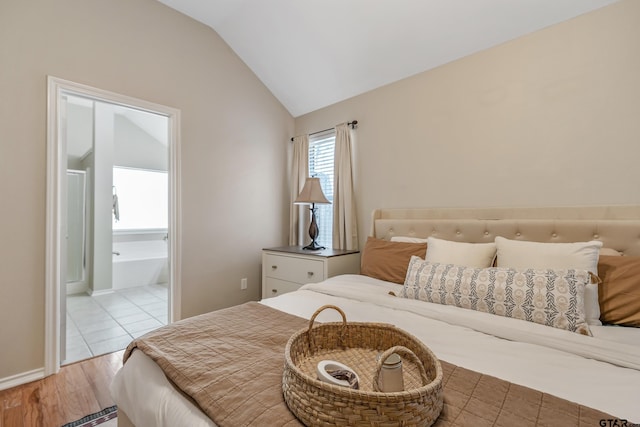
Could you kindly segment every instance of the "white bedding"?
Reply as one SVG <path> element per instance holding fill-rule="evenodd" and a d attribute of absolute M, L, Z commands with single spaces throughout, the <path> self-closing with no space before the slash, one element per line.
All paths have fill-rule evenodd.
<path fill-rule="evenodd" d="M 323 304 L 334 304 L 344 310 L 349 321 L 371 321 L 391 323 L 417 336 L 441 359 L 457 365 L 535 389 L 600 410 L 635 423 L 640 423 L 640 329 L 592 325 L 593 338 L 562 330 L 513 319 L 441 305 L 393 297 L 387 292 L 400 290 L 402 286 L 358 275 L 336 276 L 322 283 L 306 285 L 299 291 L 263 300 L 263 304 L 308 319 Z M 139 351 L 135 351 L 130 359 L 117 375 L 112 385 L 112 393 L 117 404 L 125 411 L 136 426 L 210 426 L 215 425 L 170 385 L 158 367 Z M 318 321 L 339 321 L 336 311 L 326 310 L 318 316 Z"/>

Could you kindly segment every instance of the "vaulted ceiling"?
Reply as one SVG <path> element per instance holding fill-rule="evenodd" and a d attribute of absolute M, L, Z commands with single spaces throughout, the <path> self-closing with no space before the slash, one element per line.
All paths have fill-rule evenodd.
<path fill-rule="evenodd" d="M 163 3 L 209 26 L 216 31 L 291 113 L 296 117 L 421 72 L 613 3 L 619 0 L 234 0 L 158 0 Z"/>

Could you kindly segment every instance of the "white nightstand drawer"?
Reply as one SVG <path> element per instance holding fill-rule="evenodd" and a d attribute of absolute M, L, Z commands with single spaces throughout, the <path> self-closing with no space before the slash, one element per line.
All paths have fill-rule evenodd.
<path fill-rule="evenodd" d="M 298 283 L 289 282 L 273 278 L 267 278 L 266 281 L 265 293 L 264 298 L 274 297 L 288 292 L 292 292 L 298 290 L 302 285 Z"/>
<path fill-rule="evenodd" d="M 282 247 L 263 249 L 262 254 L 262 298 L 267 298 L 298 290 L 303 284 L 323 281 L 338 274 L 358 274 L 360 264 L 360 255 L 358 251 L 351 250 L 329 249 L 318 251 L 308 251 L 298 246 Z"/>
<path fill-rule="evenodd" d="M 265 254 L 264 261 L 264 266 L 266 277 L 302 284 L 321 281 L 324 280 L 324 263 L 320 260 L 316 260 L 287 256 L 282 256 L 270 254 Z"/>

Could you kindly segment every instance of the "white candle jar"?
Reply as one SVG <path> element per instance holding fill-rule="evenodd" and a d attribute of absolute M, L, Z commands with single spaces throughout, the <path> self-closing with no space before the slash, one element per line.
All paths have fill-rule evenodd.
<path fill-rule="evenodd" d="M 402 368 L 402 361 L 399 355 L 393 352 L 383 363 L 381 368 L 379 382 L 381 391 L 386 392 L 396 392 L 404 390 L 404 386 Z"/>

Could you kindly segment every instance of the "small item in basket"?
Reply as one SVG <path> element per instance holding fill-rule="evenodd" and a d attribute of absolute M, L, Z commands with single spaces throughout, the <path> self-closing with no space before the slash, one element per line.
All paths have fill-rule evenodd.
<path fill-rule="evenodd" d="M 349 367 L 336 361 L 330 360 L 321 360 L 317 366 L 317 378 L 321 381 L 340 386 L 347 387 L 355 389 L 359 389 L 359 379 L 356 373 Z"/>
<path fill-rule="evenodd" d="M 398 354 L 392 353 L 383 363 L 381 368 L 379 381 L 380 389 L 384 392 L 396 392 L 403 391 L 404 387 L 402 367 L 402 359 Z"/>

